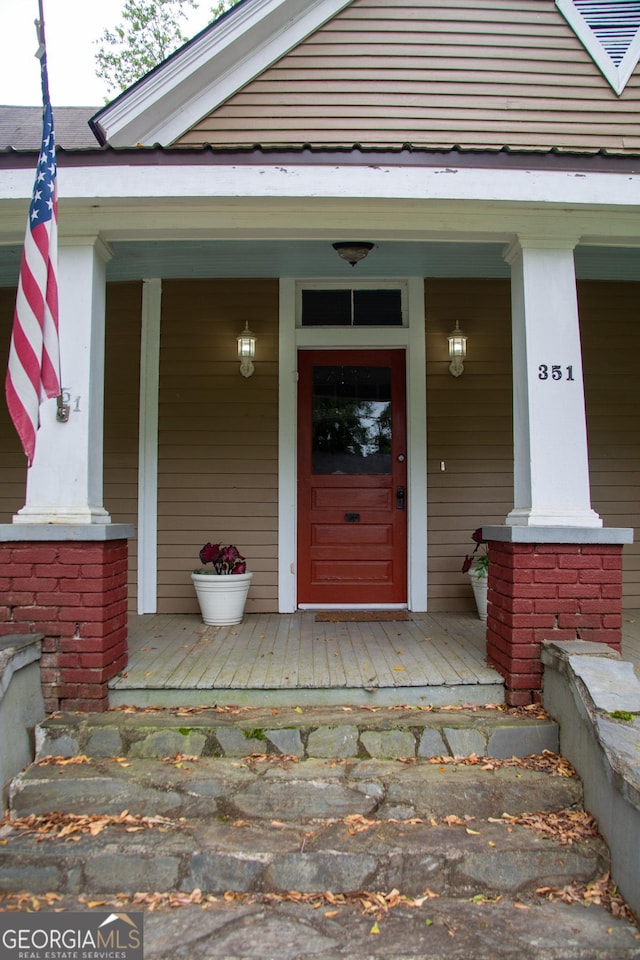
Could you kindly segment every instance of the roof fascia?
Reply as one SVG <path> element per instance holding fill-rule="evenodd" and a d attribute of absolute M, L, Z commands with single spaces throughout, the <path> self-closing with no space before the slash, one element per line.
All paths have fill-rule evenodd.
<path fill-rule="evenodd" d="M 169 145 L 200 120 L 352 2 L 352 0 L 255 0 L 247 4 L 239 4 L 231 16 L 225 16 L 203 31 L 175 54 L 97 114 L 92 121 L 104 142 L 112 146 Z"/>
<path fill-rule="evenodd" d="M 575 6 L 572 0 L 556 0 L 556 6 L 569 24 L 582 44 L 617 95 L 621 95 L 640 58 L 640 30 L 636 35 L 617 68 L 607 52 Z"/>

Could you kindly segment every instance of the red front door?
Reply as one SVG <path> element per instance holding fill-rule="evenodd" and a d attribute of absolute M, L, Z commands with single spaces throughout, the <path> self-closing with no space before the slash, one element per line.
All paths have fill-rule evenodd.
<path fill-rule="evenodd" d="M 401 350 L 299 351 L 298 524 L 297 578 L 299 603 L 356 604 L 406 603 L 407 580 L 405 352 Z"/>

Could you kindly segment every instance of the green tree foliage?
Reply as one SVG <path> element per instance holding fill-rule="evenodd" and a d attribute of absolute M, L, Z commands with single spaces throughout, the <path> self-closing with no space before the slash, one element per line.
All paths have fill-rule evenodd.
<path fill-rule="evenodd" d="M 220 1 L 211 8 L 211 20 L 216 19 L 238 2 L 238 0 L 218 0 Z"/>
<path fill-rule="evenodd" d="M 162 61 L 190 38 L 182 33 L 180 21 L 188 17 L 189 11 L 199 8 L 196 0 L 125 0 L 120 23 L 111 30 L 106 28 L 96 42 L 98 50 L 95 55 L 97 76 L 106 81 L 108 90 L 116 94 L 124 90 Z M 223 0 L 210 10 L 212 21 L 238 0 Z"/>

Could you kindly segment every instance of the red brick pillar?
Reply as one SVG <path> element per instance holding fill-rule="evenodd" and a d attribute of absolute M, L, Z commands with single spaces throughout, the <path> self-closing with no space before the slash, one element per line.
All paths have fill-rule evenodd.
<path fill-rule="evenodd" d="M 0 634 L 35 633 L 44 634 L 41 676 L 46 709 L 50 712 L 58 710 L 102 711 L 108 707 L 108 681 L 127 664 L 127 583 L 128 549 L 127 539 L 60 541 L 17 540 L 0 543 Z"/>
<path fill-rule="evenodd" d="M 489 536 L 489 569 L 487 635 L 487 659 L 505 678 L 507 703 L 512 706 L 528 704 L 540 700 L 542 683 L 541 644 L 543 640 L 586 640 L 606 643 L 619 652 L 621 647 L 622 601 L 622 543 L 532 543 L 496 541 Z"/>

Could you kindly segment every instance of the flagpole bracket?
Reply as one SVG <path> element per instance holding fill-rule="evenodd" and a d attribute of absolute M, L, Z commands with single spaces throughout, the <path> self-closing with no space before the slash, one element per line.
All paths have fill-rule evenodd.
<path fill-rule="evenodd" d="M 65 423 L 69 421 L 70 411 L 70 404 L 63 401 L 63 395 L 58 395 L 57 400 L 56 421 L 60 423 Z"/>

